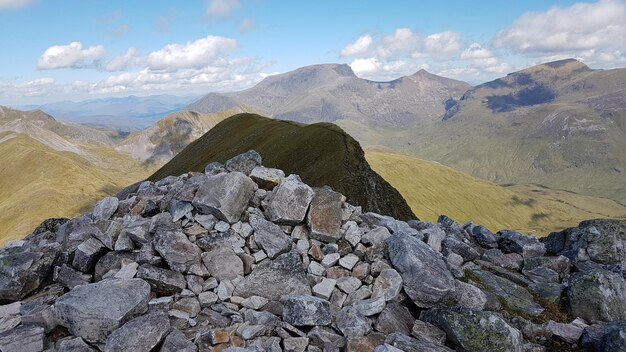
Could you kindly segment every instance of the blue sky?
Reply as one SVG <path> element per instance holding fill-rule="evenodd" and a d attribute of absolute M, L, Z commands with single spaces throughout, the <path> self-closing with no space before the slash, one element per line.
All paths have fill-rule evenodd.
<path fill-rule="evenodd" d="M 9 105 L 137 94 L 198 94 L 247 88 L 270 74 L 288 71 L 305 65 L 334 62 L 349 63 L 358 76 L 376 80 L 387 80 L 410 74 L 422 68 L 434 73 L 475 83 L 483 82 L 532 64 L 568 57 L 576 57 L 595 68 L 623 67 L 626 62 L 626 0 L 602 0 L 594 2 L 524 0 L 520 1 L 326 1 L 218 0 L 183 1 L 0 0 L 0 40 L 3 54 L 0 58 L 0 103 Z"/>

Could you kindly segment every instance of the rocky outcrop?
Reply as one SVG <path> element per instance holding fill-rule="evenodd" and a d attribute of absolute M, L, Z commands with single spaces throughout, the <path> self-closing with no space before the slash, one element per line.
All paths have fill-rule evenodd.
<path fill-rule="evenodd" d="M 294 175 L 273 178 L 254 171 L 263 167 L 256 153 L 251 152 L 234 159 L 226 166 L 216 163 L 207 166 L 206 173 L 189 173 L 135 186 L 114 199 L 105 198 L 92 213 L 35 231 L 22 241 L 11 243 L 0 251 L 0 351 L 314 351 L 549 351 L 559 345 L 601 351 L 617 351 L 626 348 L 626 285 L 619 256 L 621 233 L 610 233 L 611 222 L 594 221 L 594 227 L 617 242 L 613 246 L 590 235 L 589 222 L 565 232 L 588 235 L 567 235 L 563 245 L 555 243 L 557 236 L 541 241 L 509 230 L 493 234 L 470 223 L 462 225 L 442 215 L 437 224 L 416 221 L 404 222 L 350 205 L 341 194 L 328 188 L 311 188 Z M 575 257 L 568 248 L 577 248 Z"/>

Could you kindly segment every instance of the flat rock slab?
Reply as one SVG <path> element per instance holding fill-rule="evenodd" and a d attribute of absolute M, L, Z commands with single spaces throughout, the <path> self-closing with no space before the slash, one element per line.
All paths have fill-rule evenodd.
<path fill-rule="evenodd" d="M 310 204 L 310 209 L 307 218 L 307 222 L 310 228 L 310 238 L 326 242 L 335 242 L 342 238 L 341 226 L 342 222 L 342 203 L 343 197 L 340 193 L 332 191 L 330 188 L 318 188 L 314 190 L 314 196 Z"/>
<path fill-rule="evenodd" d="M 203 253 L 202 256 L 203 261 L 208 270 L 210 275 L 220 281 L 225 280 L 232 280 L 239 276 L 244 276 L 243 263 L 239 256 L 230 248 L 226 247 L 222 247 L 220 248 L 216 248 L 208 252 Z"/>
<path fill-rule="evenodd" d="M 280 226 L 266 220 L 259 215 L 251 214 L 250 217 L 250 224 L 254 232 L 255 240 L 267 254 L 270 259 L 274 259 L 279 255 L 290 251 L 292 246 L 292 239 L 283 232 Z"/>
<path fill-rule="evenodd" d="M 167 315 L 163 312 L 155 312 L 138 317 L 128 322 L 121 327 L 111 333 L 111 335 L 107 338 L 104 351 L 107 352 L 124 352 L 128 351 L 143 352 L 150 352 L 162 341 L 169 332 L 170 328 L 170 323 Z"/>
<path fill-rule="evenodd" d="M 148 302 L 150 298 L 150 286 L 146 281 L 139 279 L 122 280 L 115 279 L 101 281 L 97 283 L 80 286 L 60 297 L 55 304 L 55 312 L 60 324 L 66 327 L 73 335 L 81 337 L 90 342 L 104 342 L 110 333 L 128 321 L 146 312 L 148 308 Z"/>
<path fill-rule="evenodd" d="M 249 202 L 257 188 L 257 184 L 244 174 L 240 172 L 230 172 L 207 176 L 207 181 L 202 184 L 196 193 L 192 203 L 199 211 L 216 216 L 220 220 L 226 221 L 232 224 L 239 221 Z"/>
<path fill-rule="evenodd" d="M 57 248 L 50 248 L 45 251 L 35 252 L 21 252 L 17 249 L 0 250 L 0 304 L 21 300 L 39 287 L 46 278 L 59 252 Z"/>
<path fill-rule="evenodd" d="M 478 270 L 473 270 L 472 275 L 479 281 L 478 284 L 483 287 L 485 291 L 489 292 L 502 299 L 507 304 L 510 309 L 534 316 L 538 316 L 544 311 L 543 307 L 534 301 L 532 294 L 526 289 L 505 278 L 503 278 L 488 271 Z"/>

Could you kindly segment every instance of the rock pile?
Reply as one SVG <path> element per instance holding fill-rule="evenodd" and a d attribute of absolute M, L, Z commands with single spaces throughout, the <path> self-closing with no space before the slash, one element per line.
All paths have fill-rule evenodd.
<path fill-rule="evenodd" d="M 342 195 L 327 188 L 312 189 L 297 176 L 261 166 L 261 158 L 252 151 L 221 164 L 209 164 L 203 174 L 191 173 L 136 185 L 98 203 L 92 213 L 71 220 L 49 220 L 22 241 L 10 243 L 0 253 L 0 352 L 28 351 L 354 351 L 543 351 L 582 348 L 597 351 L 626 351 L 626 225 L 619 221 L 591 221 L 541 240 L 510 231 L 495 233 L 470 223 L 461 225 L 442 215 L 436 224 L 417 221 L 403 222 L 349 205 Z"/>

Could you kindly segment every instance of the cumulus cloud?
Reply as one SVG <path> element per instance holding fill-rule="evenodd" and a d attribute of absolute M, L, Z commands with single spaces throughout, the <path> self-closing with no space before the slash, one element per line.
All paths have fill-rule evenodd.
<path fill-rule="evenodd" d="M 141 62 L 141 59 L 137 56 L 137 52 L 136 48 L 132 47 L 127 50 L 126 54 L 113 58 L 106 66 L 106 71 L 121 71 L 137 65 Z"/>
<path fill-rule="evenodd" d="M 595 3 L 579 3 L 566 7 L 554 7 L 544 12 L 533 12 L 524 14 L 514 21 L 510 27 L 498 33 L 493 42 L 496 47 L 511 49 L 515 52 L 534 57 L 586 57 L 591 61 L 604 61 L 608 58 L 624 59 L 626 31 L 626 2 L 619 0 L 601 0 Z"/>
<path fill-rule="evenodd" d="M 369 35 L 363 35 L 357 39 L 354 43 L 348 45 L 342 49 L 341 54 L 342 57 L 346 57 L 360 55 L 368 52 L 373 41 L 372 37 Z"/>
<path fill-rule="evenodd" d="M 59 45 L 49 47 L 40 57 L 37 63 L 37 67 L 42 70 L 68 68 L 80 68 L 93 67 L 98 64 L 97 60 L 103 57 L 105 53 L 104 47 L 100 45 L 90 47 L 83 49 L 83 46 L 81 42 L 73 42 L 68 45 Z"/>
<path fill-rule="evenodd" d="M 513 68 L 510 64 L 502 62 L 496 57 L 492 51 L 478 43 L 471 43 L 461 54 L 460 58 L 469 62 L 469 70 L 461 71 L 456 71 L 455 74 L 464 73 L 473 75 L 474 76 L 478 76 L 481 72 L 485 73 L 500 74 L 508 73 Z"/>
<path fill-rule="evenodd" d="M 211 0 L 207 9 L 207 15 L 211 17 L 226 17 L 239 8 L 240 4 L 239 0 Z"/>
<path fill-rule="evenodd" d="M 32 2 L 32 0 L 0 0 L 0 10 L 8 10 L 21 8 L 30 5 Z"/>
<path fill-rule="evenodd" d="M 461 47 L 460 36 L 458 33 L 450 31 L 444 31 L 446 32 L 437 33 L 427 36 L 424 40 L 424 48 L 426 53 L 435 56 L 439 56 L 451 54 L 455 53 L 459 51 Z"/>
<path fill-rule="evenodd" d="M 417 71 L 420 69 L 427 69 L 430 67 L 426 64 L 417 64 L 403 60 L 399 60 L 388 62 L 382 62 L 378 59 L 374 57 L 361 59 L 355 59 L 349 64 L 354 72 L 358 75 L 376 80 L 382 80 L 386 81 L 395 79 L 408 73 L 412 73 Z"/>
<path fill-rule="evenodd" d="M 237 48 L 237 41 L 233 39 L 219 36 L 209 36 L 184 44 L 170 44 L 159 50 L 153 52 L 148 55 L 147 60 L 148 67 L 153 70 L 163 70 L 170 71 L 187 68 L 200 68 L 223 61 L 225 57 Z"/>

